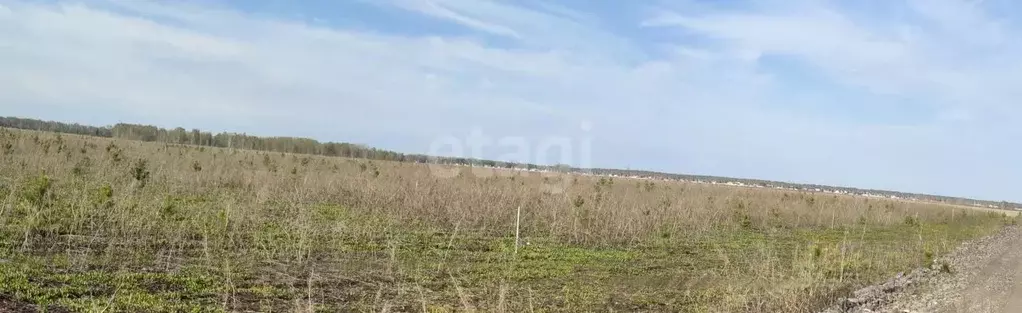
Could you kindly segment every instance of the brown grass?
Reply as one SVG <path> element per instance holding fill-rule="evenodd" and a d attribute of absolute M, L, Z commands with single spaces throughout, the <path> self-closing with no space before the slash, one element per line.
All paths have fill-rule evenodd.
<path fill-rule="evenodd" d="M 545 177 L 535 173 L 509 171 L 483 178 L 466 169 L 458 177 L 440 178 L 426 165 L 148 143 L 14 130 L 0 130 L 0 218 L 3 258 L 14 261 L 2 264 L 0 291 L 40 304 L 55 303 L 81 311 L 109 305 L 118 310 L 178 310 L 182 309 L 284 311 L 455 311 L 767 311 L 808 312 L 830 303 L 850 289 L 927 262 L 962 241 L 992 232 L 1010 220 L 1001 214 L 981 213 L 955 206 L 685 183 L 578 176 Z M 521 233 L 526 245 L 514 253 L 516 208 L 521 207 Z M 552 192 L 546 187 L 563 182 L 564 192 Z M 80 285 L 89 292 L 67 293 Z"/>

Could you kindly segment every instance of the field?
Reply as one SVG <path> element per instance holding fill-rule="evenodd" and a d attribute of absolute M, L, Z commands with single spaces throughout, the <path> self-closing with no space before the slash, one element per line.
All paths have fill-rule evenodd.
<path fill-rule="evenodd" d="M 0 296 L 54 310 L 88 311 L 439 312 L 468 311 L 505 312 L 563 312 L 568 311 L 813 312 L 858 287 L 914 267 L 925 266 L 963 241 L 991 233 L 1016 220 L 998 212 L 982 212 L 956 206 L 709 185 L 578 176 L 545 177 L 531 172 L 481 177 L 466 169 L 454 177 L 439 177 L 424 164 L 390 162 L 177 145 L 0 129 Z M 567 186 L 563 192 L 548 191 L 550 184 Z"/>

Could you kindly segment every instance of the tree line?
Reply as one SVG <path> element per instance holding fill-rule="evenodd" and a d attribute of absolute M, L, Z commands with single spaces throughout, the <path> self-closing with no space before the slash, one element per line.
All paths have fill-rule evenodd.
<path fill-rule="evenodd" d="M 15 117 L 0 117 L 0 127 L 34 130 L 143 141 L 252 150 L 356 158 L 405 162 L 451 164 L 530 169 L 545 169 L 550 167 L 531 164 L 525 164 L 455 157 L 438 157 L 419 154 L 409 154 L 370 147 L 365 145 L 340 142 L 320 142 L 314 139 L 295 137 L 263 137 L 231 132 L 212 133 L 195 129 L 187 130 L 181 127 L 167 129 L 149 125 L 122 123 L 104 127 L 88 126 L 75 123 L 67 123 Z"/>
<path fill-rule="evenodd" d="M 13 128 L 35 130 L 54 132 L 75 134 L 104 137 L 112 137 L 112 130 L 108 127 L 98 127 L 82 125 L 75 123 L 67 123 L 12 117 L 0 117 L 0 126 L 4 127 Z"/>

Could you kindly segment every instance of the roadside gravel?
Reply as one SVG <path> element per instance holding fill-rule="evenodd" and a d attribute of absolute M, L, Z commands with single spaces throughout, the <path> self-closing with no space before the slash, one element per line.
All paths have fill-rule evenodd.
<path fill-rule="evenodd" d="M 926 312 L 955 313 L 959 312 L 992 313 L 1022 312 L 1022 227 L 1009 226 L 996 234 L 965 243 L 950 254 L 936 260 L 931 268 L 917 269 L 908 273 L 902 273 L 884 283 L 856 291 L 853 295 L 823 313 L 909 312 Z"/>

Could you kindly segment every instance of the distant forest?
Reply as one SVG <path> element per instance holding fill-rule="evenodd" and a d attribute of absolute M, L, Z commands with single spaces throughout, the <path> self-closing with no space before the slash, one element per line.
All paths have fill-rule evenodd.
<path fill-rule="evenodd" d="M 293 137 L 261 137 L 238 133 L 223 132 L 215 134 L 196 129 L 188 130 L 183 128 L 165 129 L 154 126 L 122 123 L 111 126 L 102 127 L 15 117 L 0 117 L 0 127 L 34 130 L 143 141 L 279 152 L 406 162 L 469 165 L 538 170 L 545 170 L 602 175 L 632 176 L 645 178 L 723 183 L 739 183 L 750 186 L 767 187 L 780 187 L 804 191 L 839 191 L 850 194 L 891 196 L 906 199 L 914 199 L 966 205 L 993 206 L 1009 209 L 1022 208 L 1022 204 L 1003 201 L 999 202 L 962 198 L 867 189 L 806 184 L 797 184 L 773 181 L 722 177 L 676 174 L 649 171 L 593 168 L 589 169 L 578 168 L 562 165 L 547 165 L 525 164 L 467 158 L 430 156 L 419 154 L 408 154 L 374 148 L 359 144 L 328 142 L 323 143 L 313 139 Z"/>
<path fill-rule="evenodd" d="M 550 168 L 532 164 L 522 164 L 464 158 L 435 157 L 419 154 L 408 154 L 374 148 L 359 144 L 330 142 L 322 143 L 314 139 L 291 137 L 261 137 L 238 133 L 223 132 L 215 134 L 196 129 L 188 130 L 182 128 L 166 129 L 148 125 L 120 123 L 113 126 L 101 127 L 14 117 L 0 117 L 0 127 L 34 130 L 154 142 L 169 143 L 290 153 L 319 155 L 405 162 L 475 165 L 527 168 L 532 169 Z"/>

